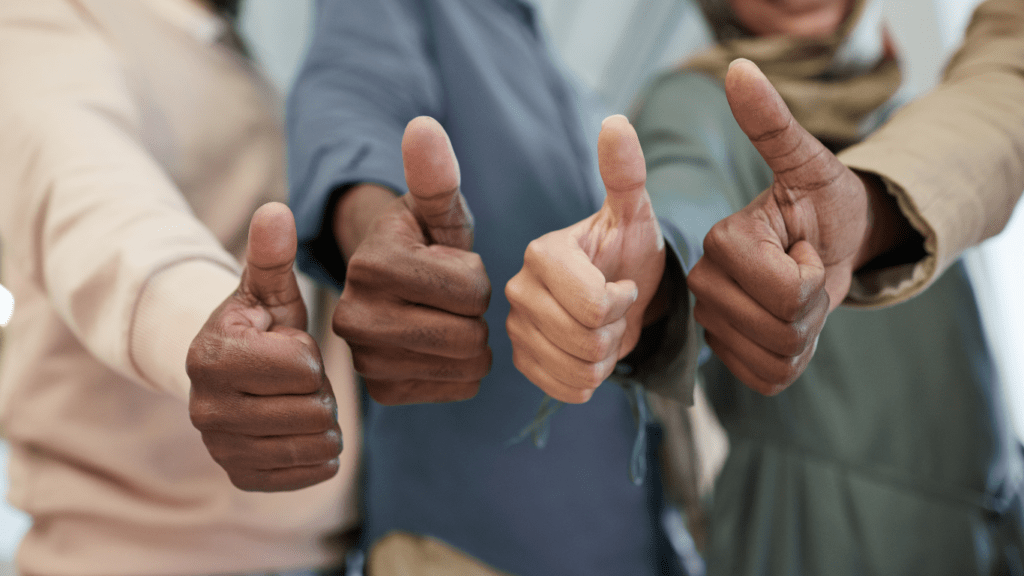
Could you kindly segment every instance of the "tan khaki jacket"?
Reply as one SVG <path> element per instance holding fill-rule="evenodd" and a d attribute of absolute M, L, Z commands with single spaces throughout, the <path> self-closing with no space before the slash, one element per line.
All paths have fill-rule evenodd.
<path fill-rule="evenodd" d="M 976 10 L 962 46 L 947 68 L 943 82 L 936 90 L 900 110 L 893 119 L 863 142 L 842 152 L 838 157 L 851 168 L 881 175 L 910 221 L 925 238 L 926 258 L 915 264 L 857 277 L 847 302 L 868 305 L 886 305 L 902 301 L 922 291 L 965 250 L 1002 231 L 1024 189 L 1024 3 L 1020 0 L 988 0 Z"/>

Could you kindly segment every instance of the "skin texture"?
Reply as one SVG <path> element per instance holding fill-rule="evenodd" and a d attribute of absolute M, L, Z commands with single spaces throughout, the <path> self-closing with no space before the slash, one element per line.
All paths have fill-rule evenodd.
<path fill-rule="evenodd" d="M 292 268 L 296 249 L 296 230 L 290 210 L 281 203 L 270 203 L 257 210 L 251 222 L 246 264 L 238 289 L 216 309 L 193 341 L 188 352 L 186 368 L 192 384 L 189 406 L 190 416 L 214 460 L 223 467 L 236 487 L 249 491 L 276 491 L 300 489 L 329 479 L 337 472 L 342 444 L 336 401 L 315 340 L 305 332 L 306 312 Z"/>
<path fill-rule="evenodd" d="M 553 398 L 569 403 L 585 403 L 613 370 L 616 363 L 637 345 L 648 309 L 664 309 L 664 303 L 654 298 L 662 281 L 665 264 L 664 241 L 645 188 L 646 168 L 638 137 L 626 118 L 618 114 L 604 120 L 598 143 L 599 164 L 607 195 L 599 212 L 567 228 L 546 234 L 530 243 L 526 251 L 522 270 L 507 283 L 505 292 L 512 308 L 505 324 L 513 346 L 513 362 L 524 375 Z"/>
<path fill-rule="evenodd" d="M 875 179 L 853 173 L 795 121 L 781 98 L 757 67 L 747 60 L 736 60 L 731 66 L 726 79 L 726 92 L 735 119 L 775 174 L 773 185 L 743 209 L 717 223 L 704 239 L 704 255 L 688 275 L 688 284 L 696 298 L 694 318 L 706 328 L 706 342 L 733 373 L 750 388 L 771 396 L 788 387 L 806 368 L 828 313 L 842 302 L 850 288 L 852 273 L 908 236 L 909 225 Z"/>
<path fill-rule="evenodd" d="M 334 312 L 333 329 L 351 348 L 355 368 L 363 377 L 372 398 L 388 405 L 465 400 L 474 396 L 491 365 L 492 354 L 487 342 L 489 328 L 482 317 L 490 301 L 490 283 L 480 257 L 472 251 L 473 219 L 459 189 L 460 179 L 458 163 L 444 129 L 432 118 L 420 117 L 409 122 L 401 145 L 409 194 L 396 198 L 386 189 L 372 185 L 353 186 L 338 202 L 334 217 L 334 231 L 348 264 L 345 287 Z"/>

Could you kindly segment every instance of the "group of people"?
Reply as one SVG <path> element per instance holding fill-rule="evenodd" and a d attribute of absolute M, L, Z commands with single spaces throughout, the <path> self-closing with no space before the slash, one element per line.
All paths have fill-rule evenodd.
<path fill-rule="evenodd" d="M 864 1 L 700 0 L 717 44 L 656 78 L 630 114 L 607 117 L 595 142 L 586 137 L 587 104 L 551 58 L 534 8 L 526 0 L 384 0 L 318 3 L 314 36 L 281 120 L 276 96 L 254 67 L 233 27 L 237 3 L 211 0 L 6 0 L 0 7 L 0 162 L 2 279 L 18 300 L 0 358 L 0 427 L 11 447 L 9 500 L 34 520 L 18 551 L 18 572 L 27 575 L 345 574 L 346 551 L 365 549 L 367 575 L 688 574 L 664 520 L 667 508 L 682 507 L 710 574 L 1024 574 L 1024 457 L 1008 420 L 959 253 L 1001 230 L 1024 189 L 1024 9 L 1019 0 L 987 0 L 978 10 L 940 88 L 885 119 L 899 81 L 898 56 L 888 43 L 856 66 L 843 59 L 847 40 L 863 21 Z M 730 451 L 709 503 L 692 498 L 686 411 L 699 379 L 729 437 Z M 513 441 L 529 423 L 545 447 Z"/>

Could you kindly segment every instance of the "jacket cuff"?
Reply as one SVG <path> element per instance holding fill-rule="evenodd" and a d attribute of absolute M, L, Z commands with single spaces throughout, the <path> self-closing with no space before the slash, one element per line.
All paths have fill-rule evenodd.
<path fill-rule="evenodd" d="M 912 190 L 913 183 L 908 181 L 898 165 L 890 166 L 890 160 L 870 147 L 854 146 L 840 153 L 839 158 L 848 168 L 877 176 L 886 186 L 887 192 L 896 198 L 898 207 L 914 229 L 923 237 L 924 256 L 916 262 L 855 273 L 850 290 L 844 304 L 856 307 L 873 308 L 889 306 L 909 299 L 926 289 L 951 262 L 951 256 L 940 247 L 940 243 L 932 223 L 941 214 L 929 214 L 908 190 Z"/>

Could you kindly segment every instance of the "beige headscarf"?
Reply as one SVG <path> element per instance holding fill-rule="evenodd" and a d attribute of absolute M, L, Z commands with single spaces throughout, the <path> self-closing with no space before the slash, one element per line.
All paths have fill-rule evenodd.
<path fill-rule="evenodd" d="M 869 0 L 855 0 L 851 13 L 833 35 L 824 38 L 754 37 L 739 24 L 729 7 L 728 0 L 698 0 L 716 37 L 718 45 L 693 57 L 683 64 L 683 68 L 705 72 L 723 81 L 730 62 L 741 57 L 754 61 L 778 90 L 799 123 L 835 150 L 858 141 L 876 126 L 876 112 L 892 99 L 902 80 L 895 58 L 882 58 L 868 68 L 844 65 L 840 57 L 865 13 Z M 881 23 L 876 21 L 863 23 L 880 28 Z"/>

